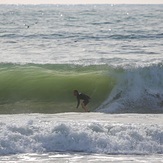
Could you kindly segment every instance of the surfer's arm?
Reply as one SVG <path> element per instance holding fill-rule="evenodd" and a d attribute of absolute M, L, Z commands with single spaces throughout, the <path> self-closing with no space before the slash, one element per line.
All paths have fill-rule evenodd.
<path fill-rule="evenodd" d="M 80 99 L 81 98 L 77 97 L 77 107 L 75 108 L 78 108 L 80 103 Z"/>

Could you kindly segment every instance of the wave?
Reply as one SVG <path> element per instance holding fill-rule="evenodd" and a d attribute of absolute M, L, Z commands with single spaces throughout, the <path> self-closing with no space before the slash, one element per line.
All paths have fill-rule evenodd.
<path fill-rule="evenodd" d="M 73 90 L 76 89 L 83 92 L 88 94 L 92 99 L 91 104 L 91 109 L 95 108 L 101 104 L 107 97 L 113 86 L 114 80 L 108 76 L 105 75 L 104 70 L 105 68 L 101 66 L 86 66 L 86 67 L 74 65 L 54 64 L 41 65 L 37 64 L 16 65 L 12 64 L 1 64 L 0 67 L 0 113 L 14 113 L 33 112 L 54 113 L 59 112 L 74 111 L 81 111 L 80 109 L 76 110 L 76 100 L 73 96 Z"/>
<path fill-rule="evenodd" d="M 4 64 L 0 63 L 0 113 L 22 113 L 26 112 L 49 113 L 53 113 L 75 111 L 83 111 L 82 109 L 76 110 L 75 108 L 76 104 L 76 100 L 72 93 L 75 88 L 91 96 L 91 101 L 89 105 L 91 111 L 96 111 L 110 113 L 126 113 L 130 112 L 139 113 L 163 113 L 163 73 L 162 75 L 163 68 L 162 64 L 152 65 L 145 67 L 130 68 L 116 67 L 111 67 L 107 65 L 91 65 L 87 66 L 68 64 L 27 64 L 23 65 L 13 64 Z"/>
<path fill-rule="evenodd" d="M 82 119 L 75 121 L 72 120 L 75 117 L 81 118 L 81 114 L 74 114 L 65 114 L 60 114 L 64 120 L 58 120 L 59 115 L 56 114 L 44 116 L 46 115 L 35 114 L 25 115 L 27 114 L 1 116 L 0 131 L 1 129 L 0 146 L 0 155 L 5 155 L 23 153 L 36 153 L 59 152 L 75 152 L 94 153 L 117 154 L 163 154 L 163 130 L 162 125 L 139 124 L 127 123 L 129 124 L 117 123 L 113 123 L 102 121 L 90 121 L 90 118 L 88 121 L 84 119 L 84 114 Z M 113 122 L 115 117 L 112 115 L 106 118 L 112 118 Z M 94 118 L 97 116 L 103 116 L 98 113 Z M 150 118 L 144 115 L 145 119 Z M 160 121 L 162 116 L 158 117 Z M 71 120 L 66 120 L 66 118 L 71 119 Z M 127 118 L 125 114 L 126 120 Z"/>
<path fill-rule="evenodd" d="M 73 38 L 78 41 L 86 40 L 90 39 L 89 40 L 95 39 L 96 40 L 106 39 L 121 40 L 132 40 L 139 39 L 137 40 L 152 39 L 161 39 L 163 38 L 163 34 L 162 33 L 152 34 L 137 34 L 141 31 L 136 31 L 135 34 L 119 34 L 109 35 L 104 33 L 100 33 L 99 36 L 91 36 L 86 34 L 78 33 L 66 33 L 44 34 L 38 34 L 28 35 L 12 34 L 14 33 L 4 34 L 0 36 L 0 37 L 5 38 L 23 38 L 30 39 L 34 38 L 43 39 L 57 39 L 58 41 L 58 38 L 63 39 L 69 38 Z"/>
<path fill-rule="evenodd" d="M 163 73 L 162 75 L 163 68 L 162 64 L 157 64 L 159 65 L 151 65 L 147 67 L 140 67 L 132 69 L 128 69 L 121 72 L 116 72 L 114 75 L 116 79 L 116 84 L 109 95 L 108 99 L 96 110 L 98 111 L 112 113 L 119 113 L 117 112 L 126 113 L 130 112 L 137 113 L 162 113 L 163 111 Z"/>

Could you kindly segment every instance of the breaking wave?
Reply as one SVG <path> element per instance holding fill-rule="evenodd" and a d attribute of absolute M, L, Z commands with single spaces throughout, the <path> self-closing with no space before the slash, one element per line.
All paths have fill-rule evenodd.
<path fill-rule="evenodd" d="M 88 122 L 84 120 L 74 121 L 67 120 L 61 121 L 57 121 L 57 114 L 49 115 L 45 116 L 38 114 L 24 115 L 26 114 L 18 115 L 9 115 L 1 117 L 3 121 L 0 126 L 1 133 L 0 140 L 0 155 L 5 155 L 23 153 L 36 153 L 59 152 L 79 152 L 94 153 L 117 154 L 163 154 L 163 129 L 161 125 L 141 124 L 124 124 L 114 123 L 99 121 L 90 121 Z M 66 118 L 67 118 L 71 115 L 65 114 Z M 100 116 L 99 112 L 96 116 Z M 77 114 L 73 116 L 80 116 L 76 113 Z M 61 116 L 64 116 L 63 112 Z"/>
<path fill-rule="evenodd" d="M 163 112 L 163 68 L 161 64 L 148 66 L 148 67 L 129 68 L 115 67 L 110 67 L 107 65 L 93 65 L 87 66 L 63 64 L 27 64 L 23 65 L 11 64 L 0 64 L 0 113 L 22 113 L 26 112 L 49 113 L 53 113 L 73 111 L 83 111 L 75 109 L 76 101 L 71 92 L 76 89 L 91 96 L 91 102 L 89 105 L 91 111 L 97 111 L 111 113 L 125 113 L 129 112 L 142 113 L 151 113 L 149 112 L 158 113 Z"/>

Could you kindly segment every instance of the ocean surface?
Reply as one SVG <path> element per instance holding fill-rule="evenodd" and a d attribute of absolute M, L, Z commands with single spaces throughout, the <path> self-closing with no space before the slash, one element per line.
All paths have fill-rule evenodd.
<path fill-rule="evenodd" d="M 90 162 L 124 162 L 163 162 L 163 58 L 163 5 L 0 5 L 0 117 L 0 162 Z M 89 113 L 83 113 L 82 107 L 76 108 L 77 102 L 73 94 L 74 88 L 88 95 L 92 98 L 88 106 L 91 112 Z"/>

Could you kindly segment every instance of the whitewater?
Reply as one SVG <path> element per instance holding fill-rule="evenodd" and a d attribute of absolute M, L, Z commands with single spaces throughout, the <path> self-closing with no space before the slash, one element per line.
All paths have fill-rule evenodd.
<path fill-rule="evenodd" d="M 163 144 L 163 129 L 162 120 L 163 116 L 158 114 L 152 115 L 144 114 L 146 115 L 122 114 L 111 115 L 102 113 L 64 113 L 60 114 L 50 114 L 6 115 L 0 116 L 1 122 L 1 147 L 0 152 L 2 156 L 0 158 L 1 161 L 19 161 L 26 162 L 31 161 L 46 162 L 93 162 L 130 162 L 134 161 L 155 162 L 162 162 Z"/>
<path fill-rule="evenodd" d="M 162 5 L 0 5 L 0 121 L 0 162 L 78 162 L 82 163 L 89 162 L 151 162 L 156 163 L 163 162 L 163 62 L 163 14 Z M 76 109 L 77 102 L 73 94 L 74 88 L 89 95 L 92 98 L 88 106 L 91 112 L 85 114 L 81 107 Z"/>

